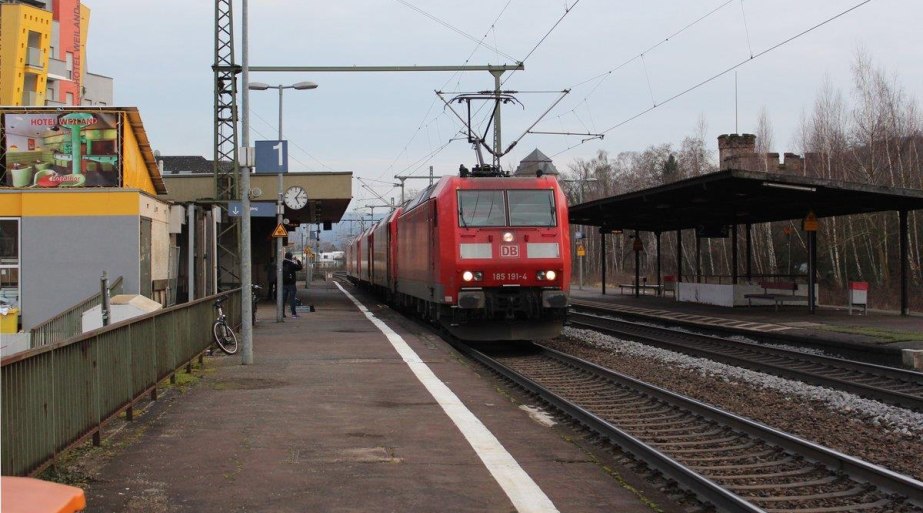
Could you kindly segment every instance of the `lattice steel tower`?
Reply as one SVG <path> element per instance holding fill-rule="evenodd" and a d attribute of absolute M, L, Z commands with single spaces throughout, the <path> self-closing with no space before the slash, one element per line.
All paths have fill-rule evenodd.
<path fill-rule="evenodd" d="M 240 66 L 235 64 L 232 0 L 216 0 L 215 21 L 214 107 L 214 148 L 213 171 L 215 182 L 215 199 L 222 211 L 222 217 L 228 221 L 222 224 L 216 237 L 218 248 L 218 287 L 223 291 L 240 285 L 240 227 L 239 218 L 227 216 L 228 201 L 241 199 L 238 184 L 238 143 L 237 126 L 238 120 L 236 75 L 242 71 Z"/>

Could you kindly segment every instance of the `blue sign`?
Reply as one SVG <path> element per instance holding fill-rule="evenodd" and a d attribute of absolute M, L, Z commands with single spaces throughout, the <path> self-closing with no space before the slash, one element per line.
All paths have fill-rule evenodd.
<path fill-rule="evenodd" d="M 270 202 L 250 202 L 250 213 L 251 217 L 276 217 L 276 203 Z M 240 217 L 243 215 L 242 202 L 240 201 L 228 201 L 228 215 L 231 217 Z"/>
<path fill-rule="evenodd" d="M 288 172 L 288 161 L 287 140 L 276 140 L 272 141 L 255 141 L 255 172 L 259 174 L 276 174 Z"/>

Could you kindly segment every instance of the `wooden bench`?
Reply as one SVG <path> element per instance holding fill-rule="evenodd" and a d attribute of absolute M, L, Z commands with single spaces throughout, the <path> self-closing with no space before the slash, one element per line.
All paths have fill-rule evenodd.
<path fill-rule="evenodd" d="M 793 282 L 759 282 L 759 286 L 763 288 L 763 293 L 744 294 L 749 306 L 752 306 L 752 299 L 759 299 L 773 301 L 775 305 L 775 309 L 778 310 L 779 305 L 787 301 L 808 301 L 807 296 L 797 295 L 798 285 Z M 786 293 L 776 293 L 771 291 L 786 291 Z"/>
<path fill-rule="evenodd" d="M 656 293 L 664 287 L 662 285 L 650 284 L 643 283 L 638 285 L 638 288 L 642 291 L 647 289 L 652 290 Z M 624 289 L 628 289 L 632 294 L 635 288 L 635 284 L 631 283 L 629 284 L 618 284 L 620 292 L 624 294 Z"/>

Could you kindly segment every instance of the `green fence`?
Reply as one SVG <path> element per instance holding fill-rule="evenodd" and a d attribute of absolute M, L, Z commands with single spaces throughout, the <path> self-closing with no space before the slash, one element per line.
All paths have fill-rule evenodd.
<path fill-rule="evenodd" d="M 98 434 L 103 424 L 129 408 L 141 397 L 156 389 L 157 384 L 200 355 L 212 342 L 212 323 L 215 318 L 213 305 L 216 295 L 137 317 L 53 344 L 9 356 L 0 362 L 0 384 L 2 396 L 2 422 L 0 468 L 1 475 L 28 475 L 43 469 L 62 451 L 92 436 L 98 442 Z M 224 294 L 230 297 L 224 309 L 232 326 L 240 325 L 240 288 Z"/>
<path fill-rule="evenodd" d="M 41 324 L 34 327 L 30 330 L 31 336 L 31 347 L 38 347 L 65 340 L 82 333 L 82 316 L 83 312 L 101 304 L 102 296 L 98 291 L 96 294 L 77 304 Z M 120 275 L 109 288 L 110 296 L 122 294 L 122 278 Z"/>

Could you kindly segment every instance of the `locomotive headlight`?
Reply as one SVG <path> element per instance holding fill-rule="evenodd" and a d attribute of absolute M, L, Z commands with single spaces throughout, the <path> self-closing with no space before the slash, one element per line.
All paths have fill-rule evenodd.
<path fill-rule="evenodd" d="M 464 271 L 462 275 L 462 279 L 466 282 L 477 281 L 481 281 L 483 278 L 483 273 L 479 271 L 471 272 L 473 271 Z"/>
<path fill-rule="evenodd" d="M 539 281 L 543 280 L 552 281 L 556 278 L 556 273 L 552 269 L 547 271 L 538 271 L 536 277 Z"/>
<path fill-rule="evenodd" d="M 514 238 L 514 237 L 513 233 L 509 232 L 505 232 L 502 238 L 504 242 L 513 242 Z"/>

